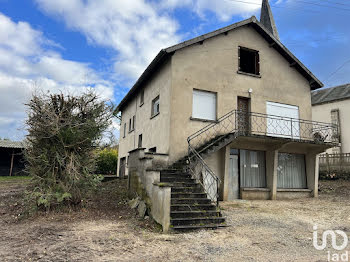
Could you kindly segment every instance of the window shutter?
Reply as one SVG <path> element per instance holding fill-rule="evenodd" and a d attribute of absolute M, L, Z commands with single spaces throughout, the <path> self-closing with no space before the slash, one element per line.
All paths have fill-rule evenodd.
<path fill-rule="evenodd" d="M 259 75 L 260 75 L 260 60 L 259 53 L 257 50 L 256 55 L 256 74 Z"/>
<path fill-rule="evenodd" d="M 240 61 L 241 57 L 241 49 L 242 48 L 238 47 L 238 70 L 241 71 L 241 65 L 240 67 L 241 63 Z"/>
<path fill-rule="evenodd" d="M 207 120 L 216 120 L 216 93 L 207 92 L 205 91 L 193 90 L 193 106 L 192 117 L 195 118 Z"/>

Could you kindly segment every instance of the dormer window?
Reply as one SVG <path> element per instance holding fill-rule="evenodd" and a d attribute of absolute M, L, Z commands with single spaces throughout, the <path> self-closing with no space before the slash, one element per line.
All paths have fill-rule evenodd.
<path fill-rule="evenodd" d="M 260 76 L 260 66 L 259 55 L 259 51 L 258 51 L 243 47 L 239 47 L 239 68 L 238 73 L 243 73 Z"/>

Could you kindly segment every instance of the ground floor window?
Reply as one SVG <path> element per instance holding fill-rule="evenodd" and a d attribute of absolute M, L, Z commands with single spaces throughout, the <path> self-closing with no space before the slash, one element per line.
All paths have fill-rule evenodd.
<path fill-rule="evenodd" d="M 278 160 L 278 182 L 277 184 L 278 188 L 291 189 L 303 189 L 307 188 L 306 174 L 305 161 L 305 156 L 300 154 L 279 153 Z"/>
<path fill-rule="evenodd" d="M 265 155 L 265 151 L 260 151 L 240 150 L 240 186 L 244 188 L 266 188 L 266 174 Z"/>

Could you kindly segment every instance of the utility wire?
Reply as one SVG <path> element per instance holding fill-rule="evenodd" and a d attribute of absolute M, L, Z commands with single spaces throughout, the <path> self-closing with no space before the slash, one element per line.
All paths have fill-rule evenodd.
<path fill-rule="evenodd" d="M 321 4 L 311 2 L 294 0 L 296 2 L 302 3 L 319 6 L 322 7 L 334 8 L 338 10 L 345 11 L 350 11 L 350 9 L 346 9 L 335 6 L 327 5 L 319 5 Z M 283 6 L 279 6 L 270 4 L 270 6 L 276 8 L 280 8 L 294 10 L 302 11 L 306 11 L 310 13 L 322 13 L 319 11 L 311 10 L 307 9 L 303 9 Z M 227 1 L 241 3 L 260 6 L 262 5 L 254 2 L 251 2 L 240 0 L 225 0 Z"/>
<path fill-rule="evenodd" d="M 294 0 L 294 2 L 303 3 L 307 4 L 312 5 L 323 7 L 327 7 L 336 9 L 346 11 L 350 11 L 350 9 L 347 9 L 335 6 L 329 5 L 324 5 L 317 3 L 305 1 L 299 0 Z"/>
<path fill-rule="evenodd" d="M 350 62 L 350 59 L 348 60 L 344 63 L 332 73 L 323 81 L 326 82 L 338 72 L 348 63 Z"/>
<path fill-rule="evenodd" d="M 260 6 L 262 5 L 254 2 L 250 2 L 241 0 L 225 0 L 225 1 L 241 3 Z M 320 12 L 313 10 L 308 10 L 297 8 L 295 8 L 287 7 L 288 9 L 302 11 L 306 11 L 312 13 L 320 13 Z M 275 8 L 281 8 L 286 9 L 286 7 L 281 7 L 283 6 L 269 5 Z"/>

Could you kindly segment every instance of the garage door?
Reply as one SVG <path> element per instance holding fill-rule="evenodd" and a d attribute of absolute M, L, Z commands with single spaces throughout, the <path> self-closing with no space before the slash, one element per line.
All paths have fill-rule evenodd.
<path fill-rule="evenodd" d="M 267 112 L 268 116 L 267 123 L 267 134 L 271 136 L 281 137 L 296 138 L 300 138 L 299 115 L 299 108 L 296 106 L 271 102 L 267 102 Z"/>

